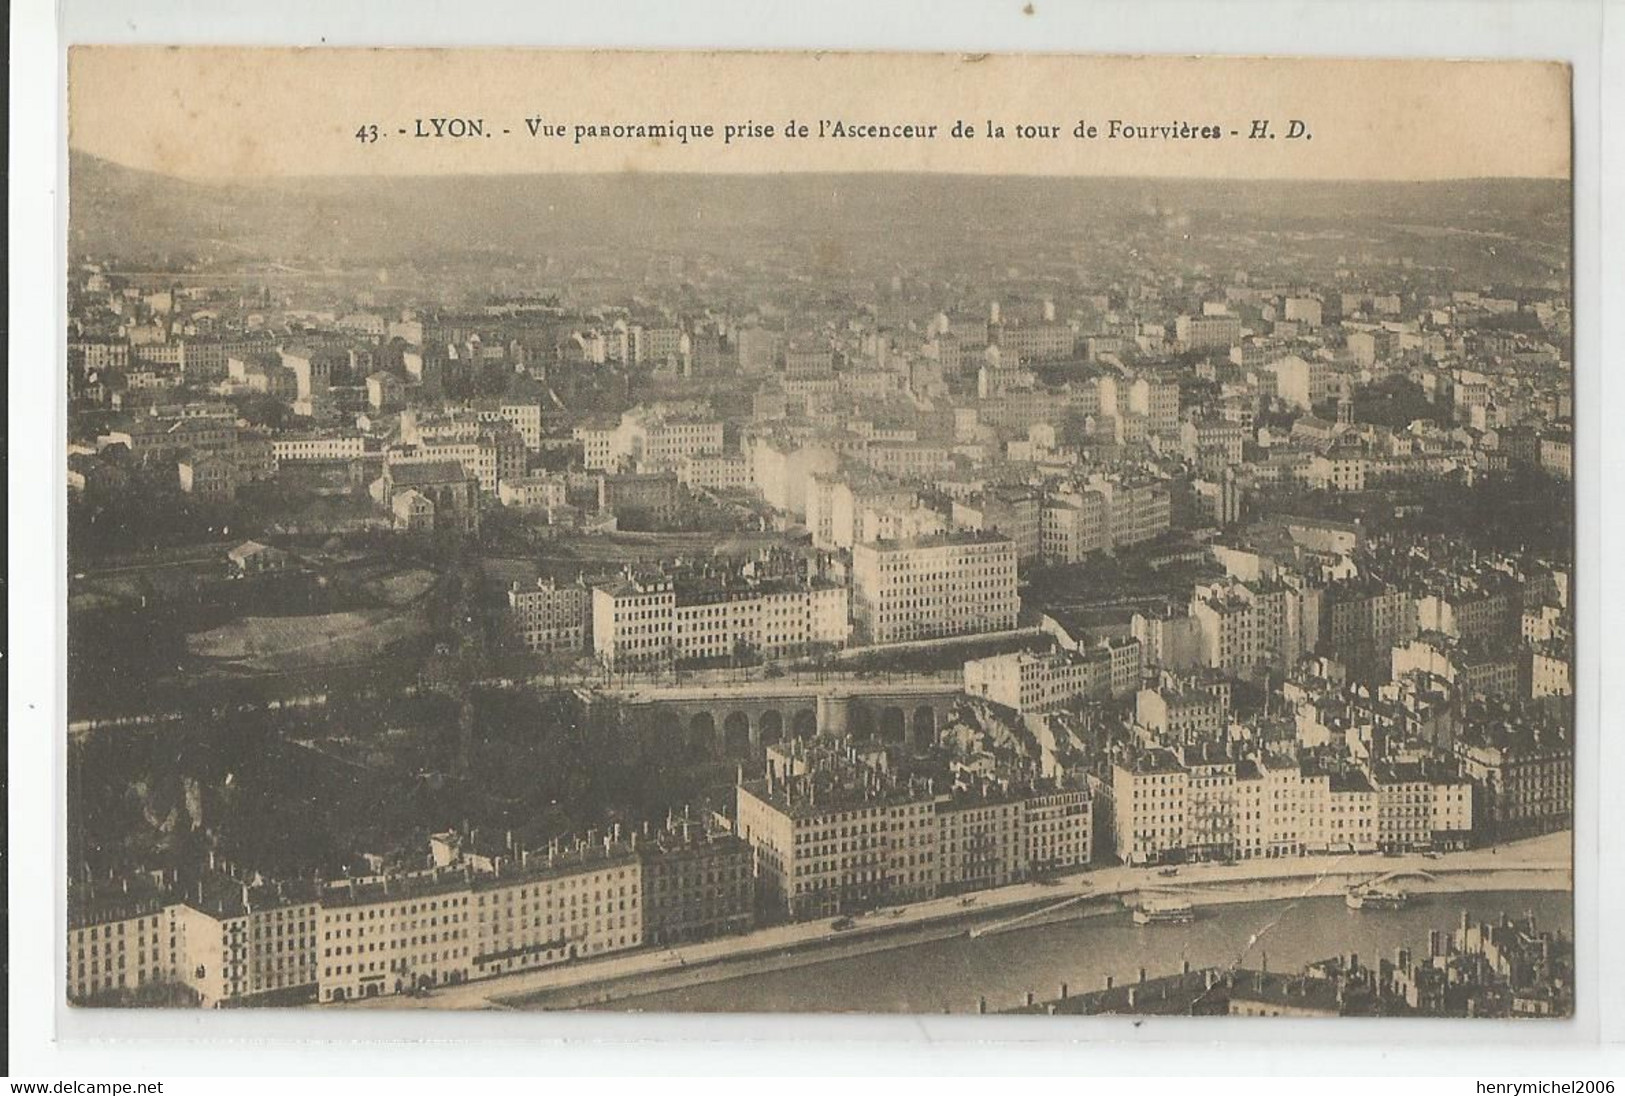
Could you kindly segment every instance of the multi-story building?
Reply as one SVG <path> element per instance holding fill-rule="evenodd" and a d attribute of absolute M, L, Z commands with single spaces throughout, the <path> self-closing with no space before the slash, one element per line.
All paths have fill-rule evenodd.
<path fill-rule="evenodd" d="M 862 628 L 867 641 L 879 644 L 1014 629 L 1019 612 L 1015 545 L 1010 539 L 992 534 L 960 533 L 905 541 L 885 541 L 852 547 L 852 610 L 854 624 Z"/>
<path fill-rule="evenodd" d="M 583 466 L 589 470 L 606 470 L 614 468 L 618 464 L 617 445 L 619 422 L 614 420 L 596 420 L 578 424 L 572 428 L 572 437 L 583 446 Z"/>
<path fill-rule="evenodd" d="M 487 496 L 497 496 L 501 482 L 522 479 L 525 474 L 525 444 L 518 431 L 505 421 L 482 423 L 475 421 L 456 420 L 420 430 L 417 443 L 392 448 L 386 455 L 386 462 L 395 465 L 425 462 L 458 461 L 478 483 L 480 491 Z"/>
<path fill-rule="evenodd" d="M 1237 855 L 1237 782 L 1236 763 L 1218 742 L 1204 741 L 1181 747 L 1178 756 L 1186 772 L 1183 845 L 1185 858 L 1193 860 L 1229 860 Z"/>
<path fill-rule="evenodd" d="M 1175 323 L 1176 338 L 1181 345 L 1191 350 L 1225 349 L 1241 342 L 1242 330 L 1240 317 L 1230 315 L 1198 316 L 1187 315 L 1178 317 Z"/>
<path fill-rule="evenodd" d="M 1553 696 L 1568 696 L 1573 694 L 1572 654 L 1568 645 L 1557 641 L 1548 641 L 1538 645 L 1529 651 L 1529 677 L 1528 696 L 1532 699 Z"/>
<path fill-rule="evenodd" d="M 1061 650 L 1042 654 L 1018 652 L 967 661 L 963 668 L 965 692 L 982 697 L 1022 713 L 1041 713 L 1056 710 L 1085 697 L 1110 695 L 1109 667 L 1075 652 Z"/>
<path fill-rule="evenodd" d="M 196 884 L 197 890 L 184 892 L 170 910 L 175 947 L 177 979 L 192 988 L 206 1008 L 239 1003 L 294 1002 L 313 995 L 318 982 L 316 952 L 319 912 L 315 895 L 305 888 L 291 890 L 274 886 L 251 886 L 212 874 Z"/>
<path fill-rule="evenodd" d="M 677 471 L 679 481 L 690 488 L 711 490 L 734 491 L 747 489 L 752 486 L 748 463 L 742 455 L 734 454 L 713 453 L 709 454 L 692 454 L 684 457 L 678 462 Z"/>
<path fill-rule="evenodd" d="M 1181 449 L 1184 456 L 1206 474 L 1216 476 L 1222 474 L 1225 469 L 1237 467 L 1242 463 L 1244 448 L 1250 432 L 1247 424 L 1218 417 L 1205 417 L 1184 422 L 1180 426 Z"/>
<path fill-rule="evenodd" d="M 355 432 L 334 432 L 321 434 L 283 434 L 272 437 L 272 453 L 278 464 L 305 462 L 341 462 L 361 458 L 365 452 L 365 437 Z"/>
<path fill-rule="evenodd" d="M 1324 402 L 1330 393 L 1330 371 L 1325 362 L 1318 360 L 1306 360 L 1296 355 L 1289 355 L 1270 363 L 1265 369 L 1274 376 L 1275 395 L 1289 407 L 1307 412 L 1316 404 Z"/>
<path fill-rule="evenodd" d="M 522 508 L 551 510 L 564 506 L 567 501 L 567 484 L 563 476 L 538 474 L 499 482 L 498 499 L 504 505 Z"/>
<path fill-rule="evenodd" d="M 1565 428 L 1551 427 L 1541 433 L 1539 445 L 1539 461 L 1542 468 L 1554 476 L 1566 480 L 1573 479 L 1573 453 L 1572 432 Z"/>
<path fill-rule="evenodd" d="M 1083 867 L 1092 855 L 1092 812 L 1088 792 L 1047 783 L 1023 785 L 977 778 L 951 792 L 936 792 L 927 781 L 901 776 L 852 755 L 794 745 L 769 748 L 766 778 L 739 787 L 736 831 L 754 847 L 760 898 L 768 916 L 803 919 L 857 911 L 949 893 L 1003 886 L 1042 873 Z"/>
<path fill-rule="evenodd" d="M 740 837 L 683 819 L 673 821 L 665 830 L 643 841 L 637 850 L 642 861 L 642 923 L 644 943 L 655 946 L 684 943 L 748 931 L 755 923 L 755 885 L 752 846 Z"/>
<path fill-rule="evenodd" d="M 1028 846 L 1025 819 L 1025 794 L 997 789 L 946 797 L 935 806 L 938 831 L 938 886 L 941 893 L 989 889 L 1025 879 L 1028 873 Z"/>
<path fill-rule="evenodd" d="M 598 475 L 598 510 L 615 514 L 623 521 L 632 514 L 657 523 L 667 522 L 675 519 L 684 504 L 684 494 L 676 474 L 669 472 L 637 473 L 606 473 Z"/>
<path fill-rule="evenodd" d="M 805 919 L 855 912 L 895 902 L 919 901 L 936 895 L 940 838 L 933 791 L 918 781 L 899 781 L 860 765 L 831 765 L 808 769 L 778 761 L 770 750 L 766 779 L 742 783 L 737 790 L 736 833 L 753 846 L 759 900 L 766 917 Z"/>
<path fill-rule="evenodd" d="M 1430 674 L 1452 684 L 1463 697 L 1482 696 L 1513 698 L 1519 694 L 1520 672 L 1519 661 L 1510 649 L 1488 649 L 1479 644 L 1463 644 L 1436 632 L 1423 632 L 1402 644 L 1392 647 L 1390 659 L 1391 677 L 1397 680 L 1415 671 Z"/>
<path fill-rule="evenodd" d="M 1174 605 L 1149 613 L 1135 613 L 1131 619 L 1131 633 L 1141 644 L 1146 667 L 1174 670 L 1192 669 L 1202 664 L 1203 654 L 1201 621 L 1190 614 L 1188 605 Z"/>
<path fill-rule="evenodd" d="M 880 474 L 907 481 L 931 480 L 951 467 L 950 451 L 943 445 L 926 441 L 892 440 L 874 440 L 865 445 L 854 454 L 856 458 Z"/>
<path fill-rule="evenodd" d="M 629 328 L 628 335 L 632 361 L 638 364 L 668 365 L 682 360 L 686 355 L 688 340 L 687 335 L 681 327 L 668 325 L 654 326 L 633 325 Z"/>
<path fill-rule="evenodd" d="M 1165 744 L 1180 744 L 1219 740 L 1227 729 L 1229 712 L 1229 688 L 1182 687 L 1171 683 L 1159 683 L 1156 688 L 1140 689 L 1136 695 L 1135 721 L 1152 733 L 1156 740 Z"/>
<path fill-rule="evenodd" d="M 1190 606 L 1190 615 L 1198 626 L 1202 665 L 1247 679 L 1272 670 L 1280 672 L 1293 665 L 1304 650 L 1297 628 L 1296 593 L 1282 582 L 1267 579 L 1251 583 L 1234 580 L 1196 588 Z"/>
<path fill-rule="evenodd" d="M 613 455 L 615 459 L 628 459 L 640 467 L 652 470 L 676 468 L 683 458 L 703 454 L 719 454 L 723 451 L 724 431 L 722 422 L 712 417 L 657 406 L 635 408 L 623 413 L 614 443 Z"/>
<path fill-rule="evenodd" d="M 1024 361 L 1049 361 L 1066 359 L 1074 355 L 1077 335 L 1069 325 L 1057 323 L 1034 322 L 1018 324 L 1001 324 L 989 327 L 989 337 L 993 344 L 998 346 L 1008 360 Z"/>
<path fill-rule="evenodd" d="M 1026 858 L 1029 871 L 1036 874 L 1084 866 L 1090 862 L 1093 852 L 1091 803 L 1087 792 L 1080 789 L 1059 789 L 1051 791 L 1035 790 L 1024 801 L 1024 819 L 1026 834 Z"/>
<path fill-rule="evenodd" d="M 1127 400 L 1129 413 L 1144 417 L 1146 432 L 1162 438 L 1174 438 L 1179 435 L 1180 415 L 1179 386 L 1173 382 L 1141 377 L 1134 380 L 1128 387 Z"/>
<path fill-rule="evenodd" d="M 495 398 L 476 401 L 473 405 L 477 420 L 488 423 L 507 422 L 517 431 L 526 449 L 533 451 L 541 449 L 543 424 L 542 409 L 542 395 L 529 398 Z"/>
<path fill-rule="evenodd" d="M 332 353 L 317 348 L 289 345 L 277 349 L 282 367 L 292 372 L 296 381 L 295 408 L 305 414 L 310 414 L 324 406 L 329 397 L 336 356 Z"/>
<path fill-rule="evenodd" d="M 1436 586 L 1413 598 L 1418 628 L 1425 631 L 1436 631 L 1455 639 L 1473 642 L 1494 642 L 1508 639 L 1520 633 L 1523 608 L 1523 589 L 1521 583 L 1498 571 L 1486 571 L 1470 578 Z"/>
<path fill-rule="evenodd" d="M 850 632 L 847 586 L 824 577 L 721 580 L 704 576 L 634 575 L 594 588 L 591 636 L 596 655 L 609 666 L 665 665 L 675 661 L 727 659 L 744 656 L 773 659 L 844 645 Z"/>
<path fill-rule="evenodd" d="M 1166 483 L 1149 479 L 1132 479 L 1102 480 L 1097 477 L 1090 485 L 1105 495 L 1108 503 L 1110 536 L 1113 548 L 1122 548 L 1154 539 L 1169 530 L 1171 521 L 1171 501 Z"/>
<path fill-rule="evenodd" d="M 789 437 L 781 438 L 761 436 L 749 439 L 745 449 L 753 484 L 768 504 L 799 519 L 807 516 L 810 479 L 815 475 L 835 473 L 839 464 L 839 456 L 834 450 L 822 445 L 804 443 Z"/>
<path fill-rule="evenodd" d="M 980 532 L 997 533 L 1009 538 L 1015 545 L 1018 562 L 1025 562 L 1038 558 L 1041 550 L 1041 514 L 1043 503 L 1041 494 L 1035 489 L 1018 486 L 1001 486 L 988 489 L 979 500 L 953 502 L 954 528 Z"/>
<path fill-rule="evenodd" d="M 1189 777 L 1187 771 L 1174 754 L 1164 749 L 1149 749 L 1113 761 L 1110 794 L 1115 854 L 1123 863 L 1133 865 L 1151 864 L 1182 856 L 1184 850 Z"/>
<path fill-rule="evenodd" d="M 1320 755 L 1287 758 L 1264 751 L 1250 757 L 1234 758 L 1220 743 L 1207 742 L 1170 750 L 1159 747 L 1140 750 L 1114 763 L 1110 805 L 1119 853 L 1127 864 L 1204 858 L 1239 859 L 1292 857 L 1310 853 L 1362 853 L 1462 848 L 1473 838 L 1475 789 L 1465 778 L 1430 762 L 1384 761 L 1357 767 L 1347 758 L 1327 760 Z"/>
<path fill-rule="evenodd" d="M 116 444 L 124 444 L 133 459 L 143 463 L 187 453 L 197 456 L 205 454 L 230 458 L 235 452 L 238 432 L 234 420 L 211 417 L 137 417 L 97 438 L 98 451 Z"/>
<path fill-rule="evenodd" d="M 1369 777 L 1376 792 L 1378 825 L 1377 842 L 1380 850 L 1406 852 L 1432 848 L 1434 843 L 1435 786 L 1429 775 L 1416 763 L 1387 762 L 1371 766 Z M 1451 786 L 1461 788 L 1459 783 Z"/>
<path fill-rule="evenodd" d="M 232 501 L 236 494 L 238 479 L 237 469 L 234 463 L 226 459 L 205 455 L 179 461 L 177 467 L 179 486 L 182 491 L 204 501 L 223 503 Z"/>
<path fill-rule="evenodd" d="M 131 882 L 122 880 L 116 885 L 69 884 L 68 895 L 66 988 L 69 1003 L 86 1003 L 141 989 L 153 983 L 173 981 L 176 975 L 170 913 L 161 894 L 145 877 L 139 877 L 132 892 Z"/>
<path fill-rule="evenodd" d="M 1045 502 L 1040 519 L 1040 542 L 1041 556 L 1046 563 L 1067 564 L 1080 562 L 1090 553 L 1112 548 L 1109 502 L 1103 493 L 1091 489 L 1079 492 L 1054 496 Z"/>
<path fill-rule="evenodd" d="M 508 591 L 509 617 L 528 650 L 535 652 L 566 652 L 587 650 L 591 642 L 592 592 L 583 582 L 561 584 L 551 579 L 538 579 L 534 587 L 523 587 L 516 581 Z"/>
<path fill-rule="evenodd" d="M 1565 736 L 1549 730 L 1497 721 L 1471 719 L 1459 732 L 1454 748 L 1461 774 L 1474 783 L 1475 828 L 1484 827 L 1497 841 L 1570 827 L 1573 816 L 1573 751 Z"/>
<path fill-rule="evenodd" d="M 317 972 L 319 1001 L 330 1002 L 377 996 L 466 981 L 470 977 L 478 939 L 471 872 L 454 867 L 405 876 L 349 879 L 328 885 L 319 895 Z"/>
<path fill-rule="evenodd" d="M 1323 595 L 1325 634 L 1328 641 L 1327 652 L 1342 661 L 1354 672 L 1389 669 L 1391 648 L 1416 635 L 1418 630 L 1415 602 L 1409 591 L 1371 578 L 1335 580 L 1327 586 Z"/>
<path fill-rule="evenodd" d="M 520 850 L 498 863 L 495 872 L 474 874 L 471 884 L 473 922 L 468 937 L 473 953 L 467 961 L 473 977 L 486 977 L 604 955 L 637 947 L 643 943 L 643 860 L 636 849 L 606 837 L 601 843 L 579 842 L 572 849 L 555 846 L 547 851 Z"/>
<path fill-rule="evenodd" d="M 1468 779 L 1436 772 L 1429 775 L 1432 795 L 1431 811 L 1432 847 L 1440 849 L 1458 849 L 1467 847 L 1473 836 L 1475 787 Z"/>
<path fill-rule="evenodd" d="M 1284 299 L 1282 314 L 1286 321 L 1300 323 L 1311 329 L 1321 327 L 1323 320 L 1323 304 L 1318 298 L 1304 296 L 1290 297 Z"/>

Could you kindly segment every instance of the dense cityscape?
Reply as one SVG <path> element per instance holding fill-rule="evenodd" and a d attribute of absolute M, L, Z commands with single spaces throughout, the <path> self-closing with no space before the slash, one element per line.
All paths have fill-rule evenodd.
<path fill-rule="evenodd" d="M 1331 872 L 1367 917 L 1573 825 L 1573 383 L 1567 188 L 1539 183 L 1306 184 L 834 176 L 185 184 L 75 154 L 68 290 L 69 774 L 67 995 L 83 1005 L 328 1005 L 380 997 L 434 1002 L 466 984 L 569 969 L 578 984 L 644 973 L 685 946 L 810 947 L 1056 910 L 1084 891 L 1152 931 L 1197 916 L 1203 871 L 1231 883 Z M 1568 928 L 1498 909 L 1382 957 L 1329 953 L 1301 970 L 1179 965 L 1048 1000 L 981 1002 L 981 1012 L 1551 1017 L 1573 1011 L 1573 948 Z"/>

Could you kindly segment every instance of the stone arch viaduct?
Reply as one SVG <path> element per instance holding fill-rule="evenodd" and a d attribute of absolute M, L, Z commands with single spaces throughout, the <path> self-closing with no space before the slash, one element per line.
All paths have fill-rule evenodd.
<path fill-rule="evenodd" d="M 622 708 L 622 721 L 656 729 L 674 741 L 662 744 L 687 761 L 746 760 L 759 757 L 766 748 L 792 738 L 807 740 L 825 737 L 920 747 L 931 745 L 965 696 L 956 686 L 936 683 L 896 683 L 884 685 L 851 684 L 829 687 L 754 685 L 746 688 L 634 689 L 615 697 Z"/>

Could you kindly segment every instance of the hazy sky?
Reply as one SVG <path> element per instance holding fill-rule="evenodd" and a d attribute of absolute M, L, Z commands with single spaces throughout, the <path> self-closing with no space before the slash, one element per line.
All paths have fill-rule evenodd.
<path fill-rule="evenodd" d="M 327 175 L 657 171 L 721 172 L 890 170 L 1006 174 L 1304 179 L 1568 178 L 1570 171 L 1569 71 L 1564 65 L 1529 62 L 1466 62 L 891 54 L 556 53 L 514 50 L 338 50 L 76 47 L 70 57 L 70 146 L 127 166 L 198 178 Z M 714 125 L 714 139 L 576 139 L 575 125 Z M 818 121 L 939 127 L 935 139 L 816 138 Z M 1112 120 L 1139 126 L 1217 126 L 1219 139 L 1113 138 Z M 421 118 L 481 118 L 485 137 L 415 138 Z M 775 135 L 723 143 L 723 126 L 774 125 Z M 525 120 L 562 125 L 564 137 L 531 138 Z M 1247 140 L 1253 120 L 1269 120 L 1274 139 Z M 1018 136 L 1020 123 L 1053 127 L 1057 136 Z M 784 137 L 790 119 L 810 127 L 809 137 Z M 1286 139 L 1291 119 L 1304 122 L 1309 138 Z M 957 120 L 971 123 L 975 137 L 952 136 Z M 357 140 L 362 126 L 377 126 L 378 140 Z M 1002 140 L 987 136 L 989 120 L 1005 126 Z M 1080 123 L 1097 127 L 1094 137 L 1074 136 Z"/>

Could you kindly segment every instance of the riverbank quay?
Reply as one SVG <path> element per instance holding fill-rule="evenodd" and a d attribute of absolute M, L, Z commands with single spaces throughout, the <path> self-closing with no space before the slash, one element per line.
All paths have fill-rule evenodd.
<path fill-rule="evenodd" d="M 1350 887 L 1388 876 L 1402 877 L 1405 888 L 1422 893 L 1572 889 L 1571 834 L 1563 832 L 1494 847 L 1430 856 L 1333 856 L 1186 865 L 1169 877 L 1155 869 L 1112 867 L 961 896 L 944 897 L 855 917 L 852 928 L 837 931 L 829 920 L 770 926 L 745 934 L 671 948 L 652 948 L 442 988 L 425 997 L 386 997 L 327 1007 L 368 1008 L 488 1009 L 493 1008 L 565 1009 L 601 1004 L 654 992 L 907 946 L 962 933 L 1013 931 L 1055 920 L 1115 913 L 1151 894 L 1176 896 L 1197 906 L 1338 895 Z"/>

